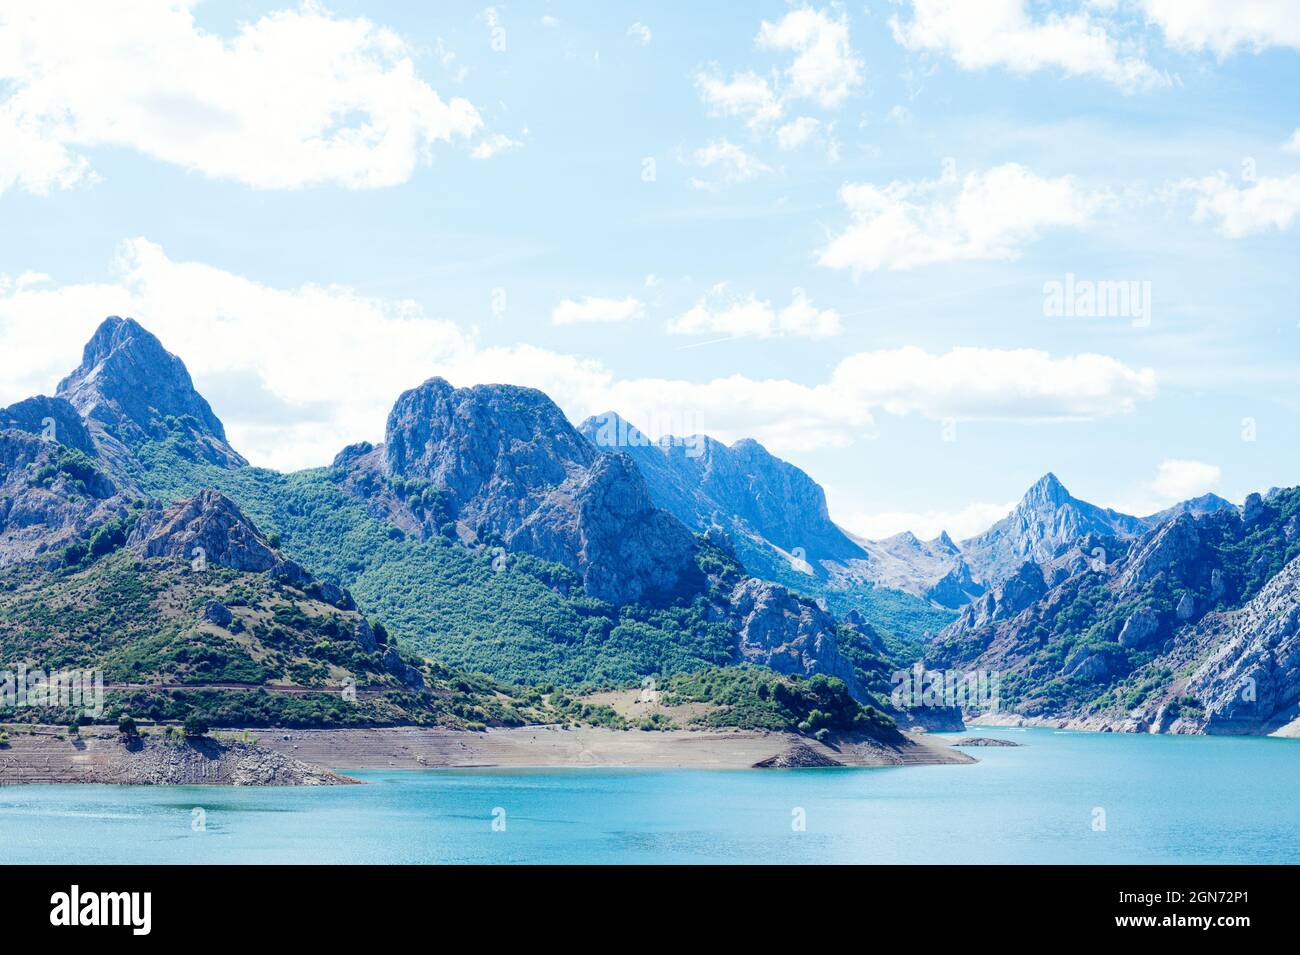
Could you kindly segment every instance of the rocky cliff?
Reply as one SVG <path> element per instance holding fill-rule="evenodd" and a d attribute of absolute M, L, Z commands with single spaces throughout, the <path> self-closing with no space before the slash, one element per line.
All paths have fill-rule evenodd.
<path fill-rule="evenodd" d="M 984 533 L 961 542 L 961 552 L 975 579 L 992 587 L 1017 572 L 1027 560 L 1046 566 L 1087 535 L 1115 538 L 1132 537 L 1148 529 L 1142 520 L 1088 503 L 1072 496 L 1054 474 L 1048 473 L 1032 485 L 1011 513 Z"/>
<path fill-rule="evenodd" d="M 127 472 L 131 467 L 131 449 L 146 441 L 168 441 L 193 458 L 224 467 L 242 467 L 247 463 L 227 443 L 224 427 L 203 397 L 196 391 L 184 362 L 164 349 L 158 339 L 133 320 L 113 316 L 105 320 L 85 347 L 81 365 L 58 385 L 57 396 L 66 400 L 82 417 L 102 455 Z"/>
<path fill-rule="evenodd" d="M 1202 514 L 1183 513 L 1149 530 L 1120 552 L 1106 552 L 1060 582 L 1046 581 L 1039 565 L 1027 561 L 1014 576 L 972 605 L 937 638 L 927 655 L 927 666 L 994 670 L 1003 674 L 1006 703 L 1021 716 L 1082 720 L 1116 729 L 1165 731 L 1256 732 L 1289 721 L 1298 691 L 1294 663 L 1296 557 L 1300 555 L 1300 488 L 1270 496 L 1252 495 L 1241 510 L 1214 509 Z M 1254 700 L 1233 696 L 1250 680 Z"/>

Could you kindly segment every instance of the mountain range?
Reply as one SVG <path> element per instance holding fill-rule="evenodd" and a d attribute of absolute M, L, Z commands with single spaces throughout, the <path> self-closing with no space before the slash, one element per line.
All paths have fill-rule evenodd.
<path fill-rule="evenodd" d="M 343 449 L 329 467 L 288 474 L 252 467 L 234 448 L 182 362 L 136 321 L 114 317 L 101 324 L 57 392 L 0 409 L 0 646 L 25 659 L 131 668 L 159 685 L 172 679 L 210 685 L 235 672 L 310 688 L 361 679 L 390 696 L 375 719 L 429 711 L 427 686 L 463 681 L 458 719 L 483 723 L 487 698 L 511 700 L 508 686 L 604 686 L 710 667 L 751 664 L 798 677 L 836 677 L 858 699 L 887 709 L 891 671 L 913 664 L 998 670 L 1015 713 L 1099 722 L 1111 728 L 1201 732 L 1265 732 L 1287 723 L 1294 692 L 1295 508 L 1289 490 L 1249 499 L 1241 509 L 1211 494 L 1141 519 L 1075 499 L 1052 473 L 1035 482 L 1008 516 L 970 540 L 858 539 L 831 520 L 824 491 L 809 475 L 748 439 L 728 444 L 700 435 L 651 440 L 613 411 L 573 425 L 543 392 L 510 385 L 455 386 L 435 377 L 398 396 L 379 445 L 362 442 Z M 73 594 L 83 624 L 111 606 L 123 625 L 83 643 L 41 607 L 67 607 Z M 232 578 L 218 594 L 203 588 L 186 568 L 196 550 Z M 1231 700 L 1231 681 L 1253 681 L 1253 710 Z M 331 619 L 329 639 L 306 640 L 302 620 Z M 510 707 L 517 718 L 537 691 L 524 689 Z M 207 670 L 197 669 L 187 641 L 203 645 Z M 894 712 L 915 723 L 941 716 Z M 113 587 L 137 596 L 122 606 Z"/>
<path fill-rule="evenodd" d="M 324 595 L 381 622 L 403 648 L 506 680 L 595 685 L 733 663 L 753 663 L 788 675 L 837 677 L 861 700 L 887 684 L 879 637 L 865 621 L 838 621 L 814 600 L 745 573 L 724 534 L 697 534 L 651 501 L 645 480 L 629 456 L 601 451 L 579 433 L 541 391 L 504 385 L 458 389 L 436 377 L 400 395 L 390 415 L 383 444 L 344 448 L 331 467 L 287 476 L 246 465 L 178 359 L 137 322 L 113 317 L 102 323 L 54 398 L 36 398 L 0 411 L 0 561 L 12 591 L 46 596 L 120 564 L 142 577 L 127 589 L 148 590 L 152 564 L 180 568 L 195 547 L 222 569 L 263 576 L 312 600 Z M 44 645 L 60 663 L 111 665 L 109 656 L 73 652 L 74 634 L 34 641 L 27 602 L 18 602 L 0 620 L 0 632 L 11 653 Z M 402 683 L 413 664 L 388 655 L 383 666 Z M 185 624 L 204 627 L 196 596 Z"/>

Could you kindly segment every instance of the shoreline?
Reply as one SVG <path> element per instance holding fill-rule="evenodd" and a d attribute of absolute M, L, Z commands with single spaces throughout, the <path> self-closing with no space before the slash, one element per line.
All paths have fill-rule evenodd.
<path fill-rule="evenodd" d="M 1171 731 L 1159 729 L 1133 718 L 1123 719 L 1112 717 L 1035 717 L 1003 712 L 989 712 L 976 715 L 964 720 L 966 728 L 981 726 L 1000 728 L 1039 728 L 1097 733 L 1114 733 L 1134 735 L 1174 735 L 1228 738 L 1300 738 L 1300 718 L 1279 726 L 1267 733 L 1207 733 L 1181 729 L 1175 724 Z"/>
<path fill-rule="evenodd" d="M 907 733 L 895 746 L 864 738 L 833 738 L 824 743 L 795 734 L 760 731 L 626 731 L 587 727 L 564 729 L 552 726 L 489 729 L 483 732 L 417 727 L 349 729 L 223 729 L 196 743 L 165 739 L 161 733 L 145 731 L 140 746 L 128 748 L 114 727 L 86 727 L 74 738 L 63 727 L 33 726 L 10 732 L 9 747 L 0 748 L 0 786 L 30 784 L 224 785 L 336 785 L 354 783 L 347 771 L 398 769 L 567 769 L 586 768 L 750 770 L 760 763 L 778 767 L 826 766 L 860 768 L 970 764 L 977 760 L 937 740 Z"/>

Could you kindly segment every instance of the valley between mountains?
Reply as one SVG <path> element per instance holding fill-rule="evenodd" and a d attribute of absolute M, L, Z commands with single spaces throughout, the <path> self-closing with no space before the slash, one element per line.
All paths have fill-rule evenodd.
<path fill-rule="evenodd" d="M 20 706 L 0 694 L 0 717 L 12 728 L 0 744 L 0 773 L 22 725 L 119 724 L 169 727 L 189 719 L 215 727 L 361 733 L 406 726 L 464 741 L 561 725 L 604 733 L 731 734 L 790 764 L 928 762 L 949 757 L 902 730 L 958 728 L 978 711 L 897 697 L 899 671 L 991 672 L 999 683 L 994 720 L 1131 732 L 1293 734 L 1300 708 L 1300 490 L 1275 489 L 1237 505 L 1211 495 L 1141 518 L 1080 502 L 1050 473 L 1035 484 L 1007 517 L 971 540 L 855 539 L 832 521 L 820 485 L 749 439 L 729 446 L 701 435 L 650 440 L 611 410 L 574 426 L 543 392 L 504 384 L 457 388 L 435 377 L 398 395 L 380 443 L 343 447 L 329 466 L 286 475 L 248 465 L 177 357 L 136 321 L 112 317 L 103 322 L 56 391 L 0 410 L 0 671 L 100 671 L 108 705 L 93 718 L 62 705 Z M 291 770 L 229 757 L 241 778 L 293 779 Z"/>

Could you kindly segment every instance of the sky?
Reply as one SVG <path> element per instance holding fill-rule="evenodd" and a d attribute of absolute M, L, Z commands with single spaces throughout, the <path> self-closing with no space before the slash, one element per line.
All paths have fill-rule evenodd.
<path fill-rule="evenodd" d="M 239 450 L 255 464 L 287 470 L 327 464 L 349 442 L 379 439 L 397 394 L 437 374 L 459 386 L 502 381 L 544 389 L 573 421 L 614 409 L 649 435 L 705 433 L 728 442 L 751 436 L 825 485 L 833 518 L 860 536 L 975 534 L 1002 516 L 1036 478 L 1052 470 L 1077 497 L 1142 515 L 1210 490 L 1230 498 L 1298 482 L 1300 181 L 1300 3 L 1295 0 L 908 0 L 845 4 L 482 3 L 8 0 L 0 9 L 0 405 L 53 390 L 108 314 L 133 315 L 185 361 Z"/>

